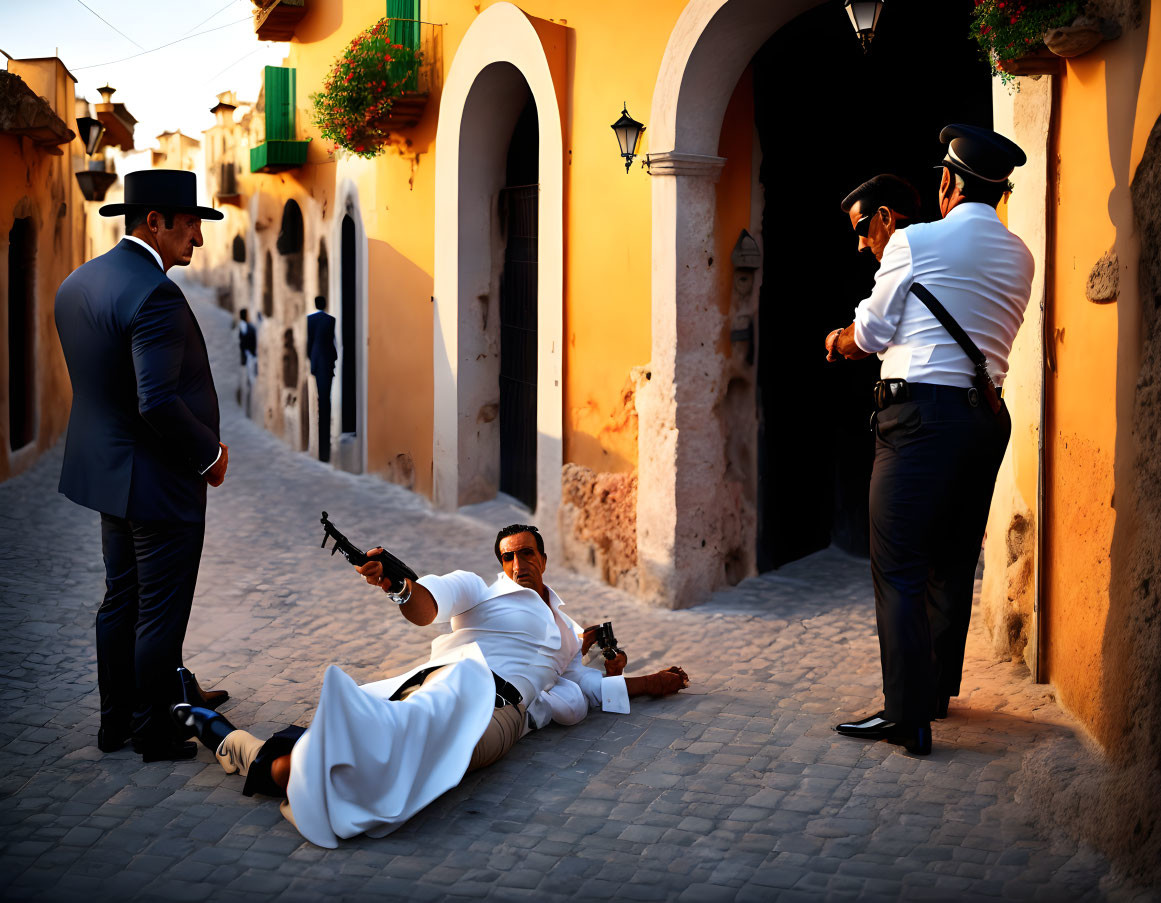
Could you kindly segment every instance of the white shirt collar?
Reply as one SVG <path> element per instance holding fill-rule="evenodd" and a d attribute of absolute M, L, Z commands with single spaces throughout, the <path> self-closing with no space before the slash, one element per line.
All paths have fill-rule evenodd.
<path fill-rule="evenodd" d="M 493 584 L 493 588 L 498 584 L 501 588 L 500 594 L 506 594 L 518 591 L 525 591 L 532 592 L 539 598 L 541 597 L 528 587 L 523 586 L 517 583 L 507 576 L 503 571 L 497 574 L 498 579 L 497 584 Z M 548 592 L 550 605 L 558 608 L 566 605 L 550 586 L 544 585 Z"/>
<path fill-rule="evenodd" d="M 155 249 L 142 240 L 132 235 L 126 235 L 123 239 L 133 242 L 146 249 L 153 257 L 156 261 L 158 265 L 163 271 L 165 269 L 160 256 Z"/>

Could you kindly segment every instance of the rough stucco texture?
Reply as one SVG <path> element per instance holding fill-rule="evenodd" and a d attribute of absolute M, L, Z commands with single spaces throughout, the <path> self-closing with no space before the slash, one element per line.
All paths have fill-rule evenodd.
<path fill-rule="evenodd" d="M 981 607 L 987 634 L 991 638 L 993 652 L 998 658 L 1027 659 L 1026 651 L 1033 628 L 1034 585 L 1033 570 L 1036 541 L 1034 513 L 1024 504 L 1010 477 L 997 484 L 997 498 L 1002 490 L 1011 495 L 1004 505 L 993 505 L 993 512 L 999 515 L 989 520 L 988 531 L 1003 531 L 1004 542 L 989 543 L 985 551 L 985 565 L 981 598 Z"/>
<path fill-rule="evenodd" d="M 562 499 L 561 516 L 563 556 L 567 565 L 577 571 L 631 591 L 636 590 L 637 572 L 636 516 L 637 474 L 611 473 L 597 473 L 581 465 L 566 463 L 562 471 Z"/>
<path fill-rule="evenodd" d="M 1140 244 L 1140 281 L 1142 349 L 1134 407 L 1132 473 L 1119 482 L 1117 507 L 1128 522 L 1114 540 L 1109 611 L 1102 644 L 1105 680 L 1099 690 L 1116 724 L 1109 738 L 1107 759 L 1094 752 L 1087 761 L 1078 762 L 1050 743 L 1026 761 L 1018 797 L 1048 823 L 1074 826 L 1086 839 L 1105 850 L 1134 880 L 1161 882 L 1161 738 L 1161 562 L 1158 558 L 1158 538 L 1161 534 L 1161 118 L 1152 129 L 1146 150 L 1130 187 Z"/>

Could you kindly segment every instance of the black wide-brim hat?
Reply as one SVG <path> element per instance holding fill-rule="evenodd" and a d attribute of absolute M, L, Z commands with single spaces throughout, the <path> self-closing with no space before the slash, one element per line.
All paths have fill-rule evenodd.
<path fill-rule="evenodd" d="M 191 214 L 207 220 L 220 220 L 225 217 L 221 211 L 197 205 L 197 181 L 194 173 L 181 170 L 161 169 L 148 169 L 127 174 L 124 178 L 124 202 L 104 205 L 98 210 L 101 216 L 109 217 L 121 215 L 134 210 L 170 210 L 175 212 Z"/>
<path fill-rule="evenodd" d="M 1023 165 L 1027 162 L 1026 154 L 1019 146 L 1009 139 L 989 129 L 965 124 L 950 124 L 940 132 L 940 142 L 948 146 L 945 157 L 935 168 L 947 167 L 962 174 L 995 183 L 1005 182 L 1015 167 Z"/>

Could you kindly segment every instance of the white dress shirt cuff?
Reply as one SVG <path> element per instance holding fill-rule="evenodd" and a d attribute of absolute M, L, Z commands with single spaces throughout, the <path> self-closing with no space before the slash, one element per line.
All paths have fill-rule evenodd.
<path fill-rule="evenodd" d="M 630 714 L 630 706 L 626 683 L 624 676 L 604 677 L 601 682 L 602 711 L 623 714 Z"/>
<path fill-rule="evenodd" d="M 213 468 L 220 459 L 222 454 L 222 449 L 219 443 L 218 453 L 213 462 L 204 469 L 200 471 L 200 474 L 204 476 L 209 470 Z"/>

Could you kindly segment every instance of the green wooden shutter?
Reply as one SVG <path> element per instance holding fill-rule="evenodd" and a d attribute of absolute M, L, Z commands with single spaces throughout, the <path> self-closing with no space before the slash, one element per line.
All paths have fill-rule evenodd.
<path fill-rule="evenodd" d="M 386 15 L 390 22 L 388 33 L 388 38 L 391 43 L 401 44 L 415 50 L 419 50 L 420 40 L 419 32 L 420 8 L 420 0 L 386 0 Z"/>
<path fill-rule="evenodd" d="M 265 70 L 265 96 L 266 140 L 293 140 L 295 133 L 295 91 L 296 69 L 267 66 Z"/>

